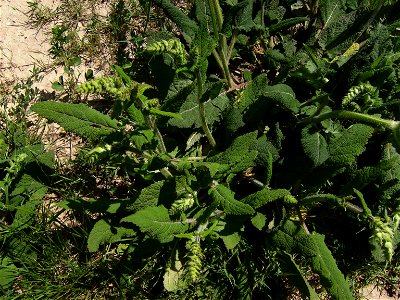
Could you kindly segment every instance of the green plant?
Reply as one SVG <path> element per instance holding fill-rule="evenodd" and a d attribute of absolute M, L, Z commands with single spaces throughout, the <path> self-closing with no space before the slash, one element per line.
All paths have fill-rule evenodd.
<path fill-rule="evenodd" d="M 20 240 L 18 235 L 34 224 L 37 211 L 47 191 L 47 185 L 50 181 L 49 177 L 54 167 L 53 155 L 45 151 L 43 145 L 27 132 L 27 112 L 29 104 L 39 96 L 39 89 L 32 85 L 42 79 L 34 68 L 32 76 L 25 81 L 16 83 L 10 94 L 1 94 L 2 100 L 0 130 L 0 230 L 2 237 L 0 256 L 1 263 L 0 274 L 0 295 L 6 295 L 21 271 L 21 261 L 29 262 L 32 256 L 26 248 L 26 243 Z"/>
<path fill-rule="evenodd" d="M 350 273 L 356 263 L 373 259 L 390 267 L 399 241 L 399 120 L 398 104 L 399 90 L 399 17 L 393 13 L 400 5 L 390 1 L 376 3 L 365 1 L 322 1 L 309 4 L 274 1 L 208 1 L 197 1 L 189 17 L 167 0 L 155 1 L 183 32 L 182 40 L 161 34 L 147 37 L 148 45 L 141 54 L 151 56 L 146 84 L 137 82 L 131 65 L 114 66 L 115 75 L 94 78 L 78 86 L 77 92 L 99 94 L 112 103 L 112 109 L 101 112 L 86 105 L 46 101 L 33 104 L 32 111 L 91 141 L 93 148 L 80 153 L 80 160 L 110 170 L 133 184 L 128 198 L 111 193 L 93 199 L 71 198 L 59 203 L 63 208 L 96 214 L 96 220 L 87 239 L 88 250 L 94 253 L 110 243 L 137 268 L 144 267 L 146 261 L 156 261 L 151 270 L 158 274 L 146 281 L 153 295 L 169 297 L 203 297 L 248 299 L 271 292 L 269 285 L 275 279 L 286 275 L 305 298 L 318 299 L 318 283 L 335 299 L 353 299 L 353 294 L 343 272 Z M 232 74 L 241 65 L 233 64 L 234 58 L 250 63 L 262 57 L 260 65 L 235 83 Z M 243 46 L 261 46 L 261 51 L 248 58 Z M 312 282 L 310 273 L 318 275 L 320 282 Z M 356 234 L 369 225 L 371 229 L 368 233 Z M 116 7 L 123 11 L 123 0 Z M 364 251 L 369 243 L 372 251 Z"/>

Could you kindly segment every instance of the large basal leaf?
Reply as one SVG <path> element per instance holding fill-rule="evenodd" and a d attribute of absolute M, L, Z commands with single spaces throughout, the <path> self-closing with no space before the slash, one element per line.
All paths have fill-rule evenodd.
<path fill-rule="evenodd" d="M 94 252 L 98 250 L 100 245 L 108 243 L 112 243 L 120 241 L 124 237 L 132 237 L 137 233 L 133 229 L 120 226 L 114 226 L 109 222 L 103 219 L 101 219 L 95 224 L 90 233 L 87 241 L 88 245 L 88 249 L 90 252 Z"/>
<path fill-rule="evenodd" d="M 26 174 L 24 174 L 15 187 L 13 191 L 10 195 L 12 197 L 21 197 L 25 198 L 25 202 L 17 207 L 13 222 L 9 228 L 17 228 L 21 229 L 30 225 L 37 213 L 36 208 L 41 202 L 47 191 L 47 187 L 30 176 Z"/>
<path fill-rule="evenodd" d="M 226 164 L 230 166 L 232 173 L 236 173 L 246 169 L 247 168 L 255 165 L 255 160 L 258 154 L 258 150 L 251 150 L 257 143 L 257 131 L 249 133 L 240 136 L 235 139 L 229 147 L 225 151 L 213 156 L 208 159 L 208 161 L 213 162 L 217 162 L 221 164 Z"/>
<path fill-rule="evenodd" d="M 278 85 L 270 86 L 266 87 L 262 95 L 268 99 L 266 100 L 274 102 L 281 107 L 294 113 L 298 113 L 300 106 L 300 102 L 295 98 L 295 94 L 290 86 L 283 84 L 276 84 Z"/>
<path fill-rule="evenodd" d="M 322 284 L 333 298 L 340 300 L 354 299 L 351 292 L 349 285 L 344 276 L 338 268 L 336 262 L 324 241 L 324 236 L 316 233 L 307 234 L 301 226 L 292 221 L 288 220 L 272 235 L 272 241 L 274 245 L 291 254 L 297 253 L 306 259 L 310 264 L 313 270 L 320 276 Z"/>
<path fill-rule="evenodd" d="M 306 299 L 315 300 L 319 300 L 318 294 L 316 292 L 311 286 L 300 268 L 296 263 L 293 256 L 285 252 L 281 253 L 282 259 L 280 266 L 285 274 L 287 274 L 288 278 L 292 281 Z"/>
<path fill-rule="evenodd" d="M 265 188 L 246 197 L 242 199 L 242 203 L 243 202 L 249 205 L 255 209 L 282 198 L 288 195 L 291 195 L 289 191 L 285 189 L 270 189 L 266 186 Z"/>
<path fill-rule="evenodd" d="M 383 150 L 383 160 L 388 161 L 392 161 L 391 168 L 386 172 L 384 177 L 384 181 L 389 181 L 395 179 L 399 179 L 400 177 L 400 156 L 393 145 L 389 143 L 387 144 L 386 144 Z"/>
<path fill-rule="evenodd" d="M 340 136 L 335 138 L 334 140 L 329 143 L 329 157 L 326 163 L 330 165 L 342 166 L 349 165 L 355 162 L 357 156 L 361 154 L 365 149 L 365 145 L 366 145 L 374 130 L 373 128 L 367 125 L 361 124 L 354 124 L 343 132 Z"/>
<path fill-rule="evenodd" d="M 209 194 L 213 199 L 215 201 L 221 206 L 223 210 L 226 214 L 243 215 L 250 215 L 255 213 L 254 209 L 249 205 L 240 201 L 236 200 L 234 197 L 234 193 L 228 188 L 220 184 L 217 185 L 217 186 L 210 189 Z"/>
<path fill-rule="evenodd" d="M 161 7 L 164 11 L 167 16 L 181 29 L 187 42 L 190 43 L 194 37 L 198 26 L 195 21 L 191 20 L 186 14 L 174 5 L 168 0 L 155 0 L 154 3 Z"/>
<path fill-rule="evenodd" d="M 19 272 L 18 268 L 13 264 L 12 260 L 8 257 L 0 257 L 0 286 L 1 290 L 7 290 L 11 288 L 13 283 L 17 276 L 18 276 Z"/>
<path fill-rule="evenodd" d="M 193 51 L 192 51 L 195 57 L 195 67 L 200 70 L 201 77 L 201 81 L 205 84 L 206 78 L 206 74 L 208 66 L 208 58 L 216 47 L 216 43 L 208 31 L 205 25 L 201 25 L 196 32 L 195 37 L 192 44 Z"/>
<path fill-rule="evenodd" d="M 344 195 L 353 193 L 353 189 L 361 190 L 367 185 L 377 180 L 381 181 L 390 170 L 396 163 L 396 159 L 389 160 L 382 160 L 375 166 L 367 166 L 359 170 L 355 170 L 351 175 L 351 178 L 342 186 L 340 194 Z"/>
<path fill-rule="evenodd" d="M 31 108 L 31 110 L 53 122 L 56 122 L 66 130 L 77 134 L 83 137 L 93 140 L 106 136 L 114 132 L 118 127 L 116 121 L 98 111 L 90 108 L 84 104 L 74 104 L 50 101 L 35 103 Z"/>
<path fill-rule="evenodd" d="M 313 132 L 312 128 L 305 128 L 302 132 L 302 136 L 301 140 L 304 152 L 308 158 L 310 158 L 313 163 L 314 167 L 321 165 L 329 156 L 327 143 L 325 139 L 320 132 Z"/>
<path fill-rule="evenodd" d="M 336 55 L 344 53 L 352 44 L 356 39 L 359 31 L 365 22 L 368 15 L 367 11 L 360 10 L 358 11 L 353 11 L 347 14 L 343 14 L 339 11 L 338 15 L 333 12 L 331 19 L 327 20 L 329 26 L 325 27 L 321 34 L 319 38 L 319 44 L 324 50 L 328 50 L 332 55 Z"/>
<path fill-rule="evenodd" d="M 199 105 L 196 98 L 196 94 L 191 94 L 180 108 L 179 113 L 183 119 L 170 119 L 168 122 L 169 125 L 175 126 L 181 128 L 202 128 L 201 121 L 199 110 Z M 224 109 L 229 106 L 229 98 L 225 95 L 221 95 L 221 96 L 208 100 L 204 102 L 206 119 L 207 124 L 210 126 L 221 118 L 221 114 Z"/>
<path fill-rule="evenodd" d="M 268 85 L 268 79 L 266 74 L 261 74 L 254 79 L 252 83 L 248 85 L 236 102 L 235 105 L 241 112 L 245 112 L 246 114 L 245 118 L 248 119 L 254 118 L 262 112 L 264 108 L 268 106 L 272 103 L 286 110 L 296 113 L 299 111 L 300 103 L 296 98 L 292 88 L 284 84 L 279 84 L 271 86 Z"/>
<path fill-rule="evenodd" d="M 157 206 L 161 191 L 162 188 L 165 182 L 166 181 L 162 180 L 154 183 L 147 187 L 142 189 L 138 197 L 132 205 L 129 205 L 129 210 L 138 210 L 151 206 Z"/>
<path fill-rule="evenodd" d="M 342 9 L 341 2 L 336 0 L 321 0 L 319 3 L 320 12 L 323 23 L 325 28 L 329 27 L 331 24 L 335 23 L 340 16 L 344 14 L 343 10 Z"/>
<path fill-rule="evenodd" d="M 177 176 L 176 180 L 170 180 L 166 181 L 164 180 L 156 182 L 142 189 L 139 195 L 136 199 L 132 200 L 128 200 L 127 210 L 132 211 L 137 211 L 149 207 L 163 205 L 169 207 L 172 202 L 187 192 L 184 184 L 183 184 Z"/>
<path fill-rule="evenodd" d="M 176 221 L 172 221 L 169 216 L 168 210 L 163 206 L 158 206 L 156 207 L 148 207 L 122 219 L 121 222 L 129 222 L 133 223 L 139 227 L 141 231 L 147 233 L 152 237 L 158 239 L 162 243 L 167 243 L 173 240 L 175 234 L 184 233 L 188 228 L 188 224 L 183 224 L 180 220 Z"/>
<path fill-rule="evenodd" d="M 253 0 L 246 0 L 239 4 L 244 6 L 243 7 L 243 8 L 238 15 L 237 19 L 236 20 L 236 25 L 238 29 L 246 31 L 250 31 L 251 29 L 255 27 L 255 23 L 253 20 L 253 6 L 255 1 Z"/>
<path fill-rule="evenodd" d="M 268 83 L 268 79 L 266 74 L 262 74 L 253 79 L 253 80 L 245 89 L 241 94 L 239 98 L 236 100 L 235 105 L 239 110 L 241 112 L 245 111 L 249 106 L 256 102 L 258 98 L 262 95 L 263 90 L 264 90 Z"/>

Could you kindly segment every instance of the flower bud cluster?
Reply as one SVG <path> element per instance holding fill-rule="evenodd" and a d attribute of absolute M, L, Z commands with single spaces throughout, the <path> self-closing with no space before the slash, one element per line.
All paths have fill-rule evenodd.
<path fill-rule="evenodd" d="M 193 206 L 194 204 L 194 197 L 192 194 L 188 194 L 183 197 L 174 201 L 169 210 L 169 214 L 172 215 L 180 214 L 181 213 L 187 210 Z"/>
<path fill-rule="evenodd" d="M 186 64 L 187 60 L 186 55 L 187 57 L 187 53 L 184 47 L 184 46 L 179 40 L 175 39 L 171 39 L 167 40 L 163 40 L 150 44 L 146 49 L 146 51 L 155 55 L 158 55 L 163 53 L 167 53 L 171 54 L 175 58 L 179 65 L 180 64 Z"/>
<path fill-rule="evenodd" d="M 192 282 L 195 282 L 198 278 L 202 268 L 202 260 L 204 257 L 201 247 L 200 242 L 196 238 L 189 240 L 186 244 L 186 248 L 187 248 L 189 252 L 187 254 L 186 270 L 189 277 Z"/>
<path fill-rule="evenodd" d="M 350 88 L 348 92 L 343 99 L 342 102 L 343 107 L 353 107 L 356 111 L 361 111 L 361 108 L 355 101 L 359 96 L 364 95 L 365 97 L 363 105 L 372 106 L 374 105 L 374 101 L 371 97 L 371 95 L 375 96 L 376 88 L 371 85 L 372 84 L 366 83 L 361 83 L 360 85 L 354 86 Z"/>
<path fill-rule="evenodd" d="M 376 247 L 380 247 L 382 250 L 387 261 L 390 261 L 393 255 L 393 231 L 387 222 L 383 222 L 381 218 L 375 216 L 371 222 L 371 226 L 373 231 L 373 233 L 370 239 L 371 244 Z"/>
<path fill-rule="evenodd" d="M 107 93 L 112 95 L 116 97 L 124 98 L 127 92 L 127 88 L 123 84 L 121 78 L 108 76 L 107 77 L 103 77 L 91 80 L 81 84 L 77 88 L 77 92 L 84 93 Z"/>

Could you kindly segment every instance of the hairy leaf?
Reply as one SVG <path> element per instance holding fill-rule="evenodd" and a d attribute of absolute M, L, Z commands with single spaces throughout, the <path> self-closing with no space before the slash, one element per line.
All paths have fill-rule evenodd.
<path fill-rule="evenodd" d="M 40 102 L 32 105 L 31 110 L 53 122 L 56 122 L 66 130 L 77 134 L 83 137 L 93 140 L 106 136 L 114 132 L 118 127 L 116 121 L 105 115 L 95 110 L 90 108 L 84 104 L 74 104 L 50 101 L 43 102 Z"/>
<path fill-rule="evenodd" d="M 314 167 L 321 165 L 329 156 L 327 143 L 325 139 L 319 132 L 315 132 L 310 128 L 305 128 L 302 132 L 302 136 L 301 140 L 304 151 L 307 157 L 310 158 L 313 163 Z"/>
<path fill-rule="evenodd" d="M 384 146 L 383 155 L 383 160 L 387 161 L 391 161 L 391 168 L 386 172 L 384 177 L 384 181 L 389 181 L 395 179 L 399 179 L 400 177 L 400 156 L 392 144 L 389 143 Z"/>
<path fill-rule="evenodd" d="M 25 203 L 17 207 L 13 222 L 9 228 L 17 228 L 22 229 L 22 227 L 29 226 L 34 217 L 37 213 L 36 208 L 41 202 L 47 191 L 47 187 L 30 176 L 25 173 L 20 180 L 16 185 L 13 191 L 10 196 L 15 197 L 19 197 L 23 196 L 26 198 Z"/>
<path fill-rule="evenodd" d="M 384 179 L 381 177 L 385 177 L 385 174 L 390 171 L 396 160 L 395 158 L 390 160 L 383 160 L 379 162 L 376 166 L 368 166 L 363 168 L 359 170 L 354 171 L 351 176 L 351 179 L 343 186 L 341 190 L 341 194 L 352 194 L 354 188 L 360 190 L 370 183 L 378 179 Z"/>
<path fill-rule="evenodd" d="M 254 79 L 252 83 L 248 85 L 236 102 L 235 107 L 244 113 L 244 121 L 250 121 L 254 119 L 258 120 L 265 113 L 266 107 L 270 107 L 272 104 L 294 113 L 298 113 L 300 106 L 300 102 L 296 99 L 292 88 L 284 84 L 279 84 L 272 86 L 267 85 L 268 79 L 266 74 L 262 74 Z"/>
<path fill-rule="evenodd" d="M 254 227 L 261 231 L 264 227 L 266 224 L 266 219 L 267 219 L 265 215 L 261 213 L 257 212 L 255 216 L 251 219 L 251 221 Z"/>
<path fill-rule="evenodd" d="M 255 1 L 253 0 L 246 0 L 241 3 L 242 6 L 243 4 L 243 8 L 241 11 L 238 15 L 236 22 L 236 24 L 237 28 L 242 30 L 247 31 L 251 30 L 255 25 L 254 21 L 253 20 L 253 6 Z"/>
<path fill-rule="evenodd" d="M 158 239 L 162 243 L 166 243 L 170 242 L 174 239 L 174 235 L 177 234 L 186 232 L 188 228 L 188 224 L 185 224 L 180 221 L 172 221 L 169 216 L 168 209 L 163 206 L 159 206 L 155 207 L 148 207 L 122 219 L 121 222 L 130 222 L 135 224 L 139 227 L 141 231 L 147 233 L 152 237 Z"/>
<path fill-rule="evenodd" d="M 321 0 L 319 4 L 320 11 L 323 23 L 324 23 L 324 28 L 328 27 L 332 24 L 336 22 L 339 17 L 345 13 L 342 10 L 341 4 L 339 1 L 333 0 Z"/>
<path fill-rule="evenodd" d="M 267 98 L 267 102 L 268 101 L 274 102 L 283 108 L 292 112 L 297 113 L 300 107 L 300 102 L 295 98 L 295 94 L 290 86 L 283 84 L 276 84 L 278 85 L 270 86 L 266 87 L 262 95 Z"/>
<path fill-rule="evenodd" d="M 184 34 L 186 40 L 189 44 L 194 37 L 197 29 L 198 29 L 198 25 L 192 20 L 183 12 L 169 1 L 167 0 L 155 0 L 155 4 L 161 7 L 169 18 L 181 29 Z"/>
<path fill-rule="evenodd" d="M 227 250 L 231 250 L 235 248 L 239 243 L 241 240 L 241 236 L 239 233 L 235 232 L 227 236 L 221 235 L 221 238 L 223 241 Z"/>
<path fill-rule="evenodd" d="M 153 206 L 164 205 L 168 207 L 178 197 L 182 196 L 186 191 L 184 184 L 182 184 L 180 180 L 173 180 L 167 181 L 163 180 L 154 183 L 147 187 L 142 189 L 138 197 L 134 200 L 129 200 L 128 210 L 132 211 L 136 211 L 145 208 Z"/>
<path fill-rule="evenodd" d="M 299 290 L 304 297 L 311 300 L 319 300 L 318 294 L 316 292 L 311 286 L 300 268 L 296 263 L 293 256 L 288 253 L 284 252 L 280 254 L 283 258 L 283 259 L 280 265 L 284 273 L 288 274 L 288 278 L 292 281 Z"/>
<path fill-rule="evenodd" d="M 318 234 L 316 233 L 308 234 L 303 230 L 301 226 L 288 219 L 280 228 L 277 232 L 274 233 L 272 239 L 274 244 L 290 254 L 297 253 L 303 256 L 308 261 L 315 272 L 319 274 L 322 283 L 333 298 L 343 300 L 349 299 L 354 299 L 351 292 L 349 285 L 344 276 L 338 268 L 334 259 L 330 251 L 325 244 L 323 235 Z"/>
<path fill-rule="evenodd" d="M 195 57 L 195 68 L 199 70 L 201 78 L 201 82 L 204 84 L 206 81 L 206 74 L 208 67 L 208 58 L 211 54 L 216 46 L 216 42 L 214 40 L 210 35 L 205 25 L 201 25 L 196 32 L 195 37 L 192 44 L 193 53 Z"/>
<path fill-rule="evenodd" d="M 1 290 L 7 290 L 11 288 L 14 281 L 18 275 L 19 273 L 19 269 L 17 268 L 9 257 L 1 257 L 0 260 L 0 286 Z"/>
<path fill-rule="evenodd" d="M 252 214 L 256 211 L 249 205 L 240 201 L 236 200 L 234 197 L 234 193 L 228 188 L 220 184 L 217 185 L 217 186 L 210 189 L 209 194 L 213 199 L 215 201 L 220 205 L 226 214 L 243 215 L 247 215 Z"/>
<path fill-rule="evenodd" d="M 365 21 L 366 14 L 365 11 L 354 11 L 347 14 L 341 14 L 339 10 L 337 14 L 335 14 L 336 9 L 335 11 L 331 11 L 333 14 L 331 19 L 327 20 L 328 24 L 321 33 L 319 41 L 319 45 L 324 49 L 329 50 L 332 55 L 335 55 L 343 53 L 350 47 L 355 40 L 360 29 L 360 28 Z M 336 6 L 334 3 L 332 9 Z"/>
<path fill-rule="evenodd" d="M 196 94 L 191 94 L 180 108 L 179 113 L 182 119 L 170 119 L 168 122 L 169 125 L 175 126 L 181 128 L 201 128 L 201 120 L 199 112 L 199 105 L 196 98 Z M 206 118 L 206 123 L 210 126 L 221 118 L 221 113 L 227 108 L 229 104 L 229 98 L 225 95 L 221 95 L 221 96 L 208 100 L 204 102 Z"/>
<path fill-rule="evenodd" d="M 235 106 L 242 112 L 248 108 L 251 105 L 256 102 L 261 95 L 268 83 L 268 79 L 266 74 L 262 74 L 253 79 L 253 80 L 245 89 L 235 103 Z"/>
<path fill-rule="evenodd" d="M 208 160 L 212 162 L 217 162 L 221 164 L 226 164 L 230 166 L 232 173 L 236 173 L 246 169 L 247 168 L 255 165 L 255 160 L 258 154 L 258 150 L 252 150 L 257 143 L 257 132 L 251 132 L 238 137 L 234 140 L 228 149 L 209 158 Z"/>
<path fill-rule="evenodd" d="M 372 127 L 362 124 L 354 124 L 346 130 L 340 136 L 335 138 L 332 142 L 329 143 L 329 157 L 326 163 L 330 165 L 343 166 L 353 164 L 355 161 L 357 156 L 361 154 L 365 149 L 365 145 L 366 145 L 374 130 Z"/>
<path fill-rule="evenodd" d="M 99 199 L 68 199 L 57 203 L 57 207 L 58 206 L 62 208 L 67 209 L 84 212 L 86 211 L 92 213 L 105 213 L 114 214 L 118 212 L 123 205 L 122 204 L 127 200 L 111 200 L 108 198 L 101 198 Z"/>
<path fill-rule="evenodd" d="M 93 252 L 98 251 L 100 245 L 108 243 L 112 243 L 120 241 L 124 237 L 130 237 L 135 236 L 136 232 L 133 229 L 120 226 L 114 226 L 109 222 L 104 219 L 101 219 L 95 224 L 90 233 L 87 241 L 88 245 L 88 251 Z"/>
<path fill-rule="evenodd" d="M 242 203 L 243 202 L 249 205 L 255 209 L 263 206 L 264 205 L 272 202 L 282 198 L 288 195 L 291 195 L 289 191 L 285 189 L 270 189 L 266 186 L 265 188 L 242 199 Z"/>

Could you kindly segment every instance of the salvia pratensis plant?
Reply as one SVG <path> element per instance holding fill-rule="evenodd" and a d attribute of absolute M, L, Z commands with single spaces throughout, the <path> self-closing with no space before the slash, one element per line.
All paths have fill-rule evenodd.
<path fill-rule="evenodd" d="M 128 67 L 114 66 L 115 75 L 96 78 L 81 84 L 77 90 L 81 93 L 96 93 L 112 99 L 111 112 L 102 113 L 84 104 L 71 104 L 46 101 L 33 104 L 32 111 L 91 141 L 94 149 L 84 154 L 92 157 L 92 163 L 118 166 L 137 186 L 129 199 L 111 199 L 108 207 L 95 210 L 102 213 L 88 236 L 88 248 L 92 253 L 107 243 L 128 243 L 126 255 L 146 256 L 139 251 L 146 245 L 155 245 L 148 252 L 163 251 L 168 258 L 163 260 L 163 288 L 170 294 L 196 290 L 198 296 L 220 273 L 232 288 L 222 290 L 225 298 L 239 296 L 247 299 L 269 289 L 256 282 L 269 263 L 291 274 L 290 278 L 304 298 L 318 299 L 318 294 L 306 275 L 307 267 L 319 276 L 321 285 L 334 299 L 354 299 L 350 286 L 335 260 L 334 243 L 340 241 L 327 229 L 326 210 L 333 216 L 339 215 L 335 221 L 346 234 L 371 245 L 372 258 L 387 265 L 395 257 L 399 236 L 399 228 L 400 156 L 400 117 L 394 106 L 398 104 L 399 18 L 390 11 L 399 5 L 395 2 L 343 1 L 319 1 L 310 6 L 303 2 L 263 1 L 196 1 L 192 19 L 167 0 L 155 0 L 157 4 L 182 32 L 183 39 L 162 39 L 149 44 L 145 50 L 158 64 L 150 64 L 149 84 L 135 81 Z M 240 45 L 254 32 L 259 33 L 253 45 L 261 45 L 262 68 L 236 84 L 232 77 L 234 67 L 230 62 L 234 55 L 246 57 Z M 223 272 L 205 256 L 225 257 Z M 76 210 L 76 202 L 66 199 L 61 206 Z M 363 240 L 355 233 L 369 227 L 369 235 Z M 218 67 L 220 77 L 213 73 L 212 62 Z M 259 260 L 253 253 L 262 253 Z"/>

